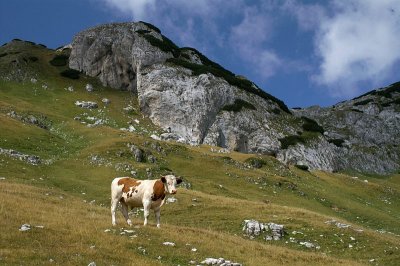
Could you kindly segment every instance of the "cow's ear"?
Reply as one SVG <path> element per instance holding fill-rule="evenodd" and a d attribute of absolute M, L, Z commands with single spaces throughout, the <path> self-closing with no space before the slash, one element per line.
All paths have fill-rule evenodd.
<path fill-rule="evenodd" d="M 177 180 L 177 184 L 180 184 L 183 180 L 182 181 L 181 177 L 177 177 L 176 182 Z"/>
<path fill-rule="evenodd" d="M 162 176 L 161 179 L 162 182 L 165 183 L 168 181 L 166 179 L 165 176 Z"/>

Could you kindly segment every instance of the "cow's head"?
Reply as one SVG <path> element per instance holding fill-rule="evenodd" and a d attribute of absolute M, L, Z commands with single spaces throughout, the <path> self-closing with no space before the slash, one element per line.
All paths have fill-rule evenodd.
<path fill-rule="evenodd" d="M 167 175 L 161 177 L 161 180 L 164 184 L 165 189 L 167 193 L 172 194 L 176 194 L 177 190 L 176 189 L 176 185 L 181 183 L 182 181 L 182 179 L 173 175 Z"/>

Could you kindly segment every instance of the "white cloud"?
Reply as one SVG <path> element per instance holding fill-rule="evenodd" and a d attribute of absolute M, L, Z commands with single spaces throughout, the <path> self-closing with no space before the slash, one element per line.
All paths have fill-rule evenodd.
<path fill-rule="evenodd" d="M 241 23 L 231 28 L 230 42 L 234 49 L 243 60 L 251 64 L 251 67 L 255 69 L 257 73 L 266 79 L 274 75 L 279 67 L 282 65 L 282 61 L 276 53 L 272 50 L 267 48 L 267 43 L 271 38 L 273 33 L 274 23 L 272 16 L 266 16 L 263 11 L 258 8 L 253 7 L 249 7 L 244 10 L 244 16 Z"/>
<path fill-rule="evenodd" d="M 103 0 L 107 5 L 113 8 L 115 8 L 119 11 L 127 15 L 131 15 L 134 19 L 138 20 L 142 20 L 146 18 L 146 16 L 150 10 L 154 10 L 156 0 Z"/>
<path fill-rule="evenodd" d="M 362 82 L 369 82 L 374 84 L 384 79 L 400 59 L 400 2 L 396 0 L 337 0 L 333 2 L 334 13 L 333 16 L 323 19 L 317 31 L 316 44 L 316 52 L 321 59 L 319 70 L 319 74 L 315 76 L 315 80 L 322 85 L 326 85 L 331 88 L 331 93 L 337 96 L 353 96 L 359 92 L 357 86 Z"/>

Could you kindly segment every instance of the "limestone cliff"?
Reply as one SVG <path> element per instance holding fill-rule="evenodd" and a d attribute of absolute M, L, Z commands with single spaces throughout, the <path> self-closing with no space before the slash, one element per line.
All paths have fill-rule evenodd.
<path fill-rule="evenodd" d="M 399 168 L 399 157 L 398 140 L 400 125 L 399 119 L 398 100 L 399 91 L 388 88 L 382 91 L 391 90 L 390 97 L 382 96 L 380 91 L 327 108 L 314 107 L 290 111 L 283 102 L 262 90 L 255 84 L 244 77 L 236 75 L 210 60 L 193 48 L 179 48 L 152 25 L 142 22 L 136 23 L 118 23 L 98 26 L 79 33 L 74 37 L 69 62 L 70 67 L 92 76 L 97 76 L 104 84 L 117 89 L 129 90 L 137 94 L 142 113 L 150 117 L 153 123 L 169 132 L 168 138 L 172 137 L 190 144 L 209 144 L 247 153 L 272 154 L 283 162 L 290 164 L 306 164 L 309 168 L 333 171 L 349 169 L 367 172 L 386 173 L 394 171 Z"/>

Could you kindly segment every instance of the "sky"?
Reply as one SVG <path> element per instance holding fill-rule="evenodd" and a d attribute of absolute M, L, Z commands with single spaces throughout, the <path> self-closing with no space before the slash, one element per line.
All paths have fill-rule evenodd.
<path fill-rule="evenodd" d="M 313 105 L 328 106 L 344 100 L 350 99 L 373 89 L 383 87 L 400 80 L 400 0 L 143 0 L 0 0 L 0 45 L 16 38 L 37 42 L 54 48 L 70 43 L 75 34 L 90 27 L 105 23 L 143 20 L 153 24 L 180 47 L 193 47 L 232 72 L 245 76 L 267 92 L 281 99 L 290 107 L 305 107 Z"/>

